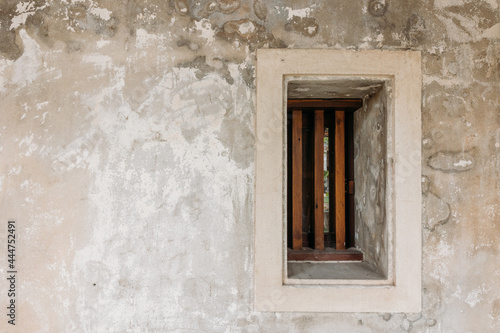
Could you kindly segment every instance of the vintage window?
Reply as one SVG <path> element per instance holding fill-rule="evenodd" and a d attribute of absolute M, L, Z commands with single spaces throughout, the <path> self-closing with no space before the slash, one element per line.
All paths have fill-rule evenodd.
<path fill-rule="evenodd" d="M 256 311 L 337 312 L 418 312 L 421 308 L 421 98 L 420 52 L 371 50 L 369 51 L 276 49 L 261 49 L 257 51 L 256 146 L 255 186 L 254 297 Z M 341 186 L 343 177 L 332 185 L 332 176 L 327 181 L 330 196 L 333 187 L 340 192 L 333 203 L 340 204 L 341 191 L 353 192 L 354 224 L 349 223 L 345 237 L 345 250 L 341 250 L 343 240 L 333 237 L 332 219 L 322 225 L 320 209 L 318 219 L 311 219 L 316 205 L 321 206 L 321 184 L 320 155 L 325 154 L 319 143 L 306 151 L 310 158 L 296 155 L 296 165 L 302 164 L 302 176 L 294 172 L 293 140 L 288 143 L 288 136 L 294 136 L 293 117 L 301 118 L 302 125 L 295 124 L 296 137 L 302 135 L 303 151 L 311 142 L 328 139 L 329 152 L 331 156 L 331 129 L 343 120 L 345 153 L 339 155 L 349 162 L 352 153 L 353 167 L 345 167 L 345 173 L 352 169 L 355 186 L 349 191 L 349 174 L 347 185 Z M 362 253 L 362 260 L 321 260 L 317 253 L 303 259 L 289 258 L 289 247 L 304 254 L 304 231 L 306 248 L 324 253 L 354 250 Z M 338 107 L 325 105 L 298 105 L 296 100 L 323 100 L 337 101 L 362 99 L 361 108 L 337 114 Z M 296 238 L 293 232 L 294 199 L 290 202 L 290 176 L 292 180 L 292 192 L 302 197 L 303 205 L 298 205 L 297 216 L 307 215 L 301 226 L 296 225 Z M 321 250 L 321 233 L 314 237 L 314 231 L 321 230 L 323 225 L 323 243 L 327 250 Z M 321 114 L 323 110 L 323 130 L 314 131 L 314 123 L 321 123 Z M 293 192 L 293 184 L 300 184 L 310 190 Z M 327 167 L 337 162 L 327 157 Z M 318 176 L 314 186 L 314 165 Z M 329 200 L 328 214 L 334 209 Z M 303 125 L 310 130 L 304 133 Z M 332 250 L 334 238 L 336 249 Z"/>
<path fill-rule="evenodd" d="M 355 248 L 354 179 L 354 156 L 353 113 L 363 105 L 362 99 L 288 99 L 287 104 L 287 250 L 287 260 L 330 261 L 363 260 L 363 253 Z"/>
<path fill-rule="evenodd" d="M 292 112 L 292 127 L 284 129 L 288 141 L 302 146 L 302 163 L 286 167 L 287 209 L 286 215 L 288 239 L 290 235 L 289 229 L 302 222 L 303 248 L 296 241 L 293 245 L 293 229 L 289 244 L 293 249 L 287 248 L 287 259 L 284 271 L 286 283 L 339 283 L 339 281 L 370 280 L 370 283 L 391 284 L 393 257 L 389 256 L 392 245 L 389 240 L 392 231 L 391 216 L 386 198 L 391 196 L 391 188 L 387 174 L 391 172 L 391 166 L 387 159 L 387 152 L 392 150 L 392 142 L 387 135 L 391 122 L 390 93 L 392 89 L 392 80 L 388 78 L 332 77 L 328 76 L 286 75 L 284 83 L 287 100 L 287 115 Z M 329 150 L 331 158 L 329 184 L 332 188 L 332 213 L 329 219 L 326 249 L 321 249 L 325 244 L 317 244 L 321 239 L 313 234 L 325 232 L 313 224 L 322 218 L 313 215 L 320 215 L 319 192 L 315 195 L 311 191 L 320 189 L 321 185 L 314 186 L 310 181 L 319 180 L 320 164 L 314 161 L 314 149 L 320 145 L 314 145 L 315 123 L 316 114 L 320 114 L 323 110 L 323 126 L 331 132 L 332 145 Z M 293 125 L 294 111 L 300 118 L 302 133 L 301 141 L 293 140 Z M 287 162 L 294 159 L 293 146 L 286 149 Z M 302 208 L 302 220 L 297 218 L 293 211 Z M 293 179 L 301 170 L 303 176 L 302 182 Z M 342 264 L 327 265 L 328 262 L 342 262 Z M 294 198 L 295 192 L 302 192 L 301 196 Z M 357 191 L 353 180 L 358 181 Z M 322 110 L 317 109 L 321 100 Z M 317 262 L 313 266 L 307 262 Z M 313 171 L 319 173 L 316 178 Z"/>

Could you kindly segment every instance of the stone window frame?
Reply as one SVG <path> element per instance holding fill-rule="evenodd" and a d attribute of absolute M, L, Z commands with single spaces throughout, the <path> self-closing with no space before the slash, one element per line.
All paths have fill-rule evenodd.
<path fill-rule="evenodd" d="M 254 285 L 254 307 L 258 311 L 330 312 L 421 312 L 421 100 L 421 52 L 409 51 L 366 50 L 361 51 L 314 49 L 259 49 L 257 53 L 256 146 L 255 194 Z M 391 100 L 393 111 L 390 116 L 388 135 L 393 143 L 386 162 L 391 164 L 391 196 L 386 198 L 392 219 L 388 237 L 392 245 L 389 252 L 391 265 L 390 274 L 385 279 L 375 280 L 352 279 L 346 280 L 331 279 L 315 281 L 305 279 L 289 281 L 286 274 L 286 187 L 284 125 L 286 110 L 286 77 L 302 75 L 322 77 L 326 76 L 391 79 L 393 88 Z"/>

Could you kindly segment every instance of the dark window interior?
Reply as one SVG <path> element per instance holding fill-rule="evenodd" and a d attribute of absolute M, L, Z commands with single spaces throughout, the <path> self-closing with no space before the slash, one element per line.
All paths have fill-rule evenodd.
<path fill-rule="evenodd" d="M 362 260 L 363 256 L 361 252 L 355 249 L 354 225 L 354 153 L 353 130 L 353 113 L 362 106 L 362 100 L 289 100 L 287 107 L 287 227 L 288 260 Z"/>

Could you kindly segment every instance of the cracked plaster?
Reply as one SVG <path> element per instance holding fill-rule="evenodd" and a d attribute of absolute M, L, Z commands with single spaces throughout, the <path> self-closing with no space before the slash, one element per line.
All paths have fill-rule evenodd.
<path fill-rule="evenodd" d="M 19 222 L 19 268 L 21 272 L 18 329 L 24 332 L 93 331 L 316 332 L 444 332 L 471 331 L 492 332 L 500 330 L 500 247 L 500 203 L 499 14 L 497 1 L 448 0 L 414 1 L 391 0 L 318 2 L 297 1 L 171 1 L 51 0 L 19 1 L 8 0 L 0 2 L 0 156 L 0 184 L 2 221 L 13 217 Z M 422 51 L 423 90 L 422 167 L 424 179 L 423 229 L 423 311 L 419 314 L 280 314 L 255 312 L 252 307 L 254 118 L 254 79 L 255 49 L 260 48 L 412 49 Z M 6 321 L 0 321 L 0 330 L 7 330 Z"/>

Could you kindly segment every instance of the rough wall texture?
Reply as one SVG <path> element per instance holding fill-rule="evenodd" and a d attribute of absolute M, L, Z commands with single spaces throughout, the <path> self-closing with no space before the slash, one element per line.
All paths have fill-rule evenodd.
<path fill-rule="evenodd" d="M 387 118 L 392 117 L 393 111 L 387 97 L 389 92 L 384 85 L 378 88 L 377 92 L 371 96 L 366 97 L 363 107 L 354 113 L 354 149 L 355 203 L 355 238 L 356 246 L 362 250 L 366 261 L 374 266 L 384 276 L 388 277 L 389 225 L 386 220 L 393 221 L 392 215 L 387 218 L 386 200 L 388 173 L 386 159 L 388 149 L 387 144 L 388 129 Z M 393 194 L 387 197 L 393 198 Z"/>
<path fill-rule="evenodd" d="M 45 0 L 25 1 L 5 0 L 0 3 L 0 192 L 1 226 L 9 217 L 18 220 L 18 316 L 15 329 L 2 318 L 0 331 L 39 332 L 413 332 L 494 332 L 500 330 L 500 221 L 499 3 L 494 0 L 339 0 L 335 1 L 141 0 Z M 252 310 L 254 118 L 254 79 L 255 49 L 263 47 L 362 49 L 380 48 L 422 50 L 423 59 L 423 161 L 412 161 L 423 165 L 423 312 L 418 314 L 339 314 L 259 313 Z M 0 303 L 7 305 L 6 265 L 2 264 Z M 0 230 L 5 245 L 6 226 Z"/>

